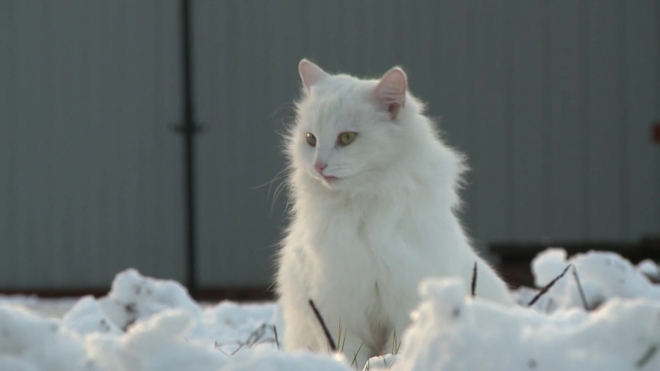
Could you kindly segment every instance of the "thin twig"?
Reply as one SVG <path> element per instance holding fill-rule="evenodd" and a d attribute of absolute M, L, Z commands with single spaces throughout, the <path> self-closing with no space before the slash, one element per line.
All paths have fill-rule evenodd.
<path fill-rule="evenodd" d="M 563 277 L 568 270 L 568 269 L 573 265 L 569 264 L 560 275 L 553 279 L 551 282 L 541 289 L 541 291 L 529 302 L 528 307 L 530 307 L 536 303 L 557 281 Z"/>
<path fill-rule="evenodd" d="M 214 349 L 219 351 L 223 353 L 225 356 L 229 357 L 230 355 L 223 350 L 222 349 L 220 345 L 219 345 L 217 341 L 215 341 L 214 344 Z"/>
<path fill-rule="evenodd" d="M 477 272 L 477 262 L 475 262 L 473 270 L 472 280 L 471 287 L 471 291 L 472 297 L 475 297 L 476 293 Z"/>
<path fill-rule="evenodd" d="M 278 336 L 276 325 L 272 325 L 272 329 L 273 331 L 276 344 L 278 350 L 280 349 L 280 345 L 279 341 Z"/>
<path fill-rule="evenodd" d="M 237 354 L 242 350 L 244 349 L 245 345 L 245 343 L 239 342 L 236 343 L 239 344 L 238 348 L 234 350 L 231 354 L 231 356 L 235 356 Z"/>
<path fill-rule="evenodd" d="M 262 324 L 249 335 L 246 341 L 235 340 L 219 343 L 215 340 L 214 345 L 215 349 L 220 350 L 224 354 L 228 356 L 234 356 L 246 348 L 250 348 L 258 344 L 274 342 L 277 346 L 279 350 L 280 347 L 277 332 L 275 325 L 270 325 Z M 233 345 L 237 347 L 230 353 L 225 352 L 222 348 L 228 345 Z M 264 336 L 268 328 L 273 332 L 274 338 L 268 338 Z"/>
<path fill-rule="evenodd" d="M 338 351 L 334 341 L 331 336 L 323 319 L 315 305 L 313 300 L 309 298 L 309 304 L 311 307 L 317 319 L 321 325 L 323 329 L 325 336 L 332 351 L 334 352 Z"/>
<path fill-rule="evenodd" d="M 590 308 L 588 304 L 582 287 L 581 284 L 577 271 L 575 267 L 573 267 L 573 275 L 575 279 L 581 299 L 584 307 L 586 311 L 590 311 Z"/>
<path fill-rule="evenodd" d="M 648 363 L 657 352 L 658 352 L 659 348 L 658 344 L 652 344 L 647 349 L 640 359 L 636 362 L 636 366 L 637 368 L 641 368 Z"/>
<path fill-rule="evenodd" d="M 245 342 L 245 345 L 251 346 L 253 345 L 263 338 L 266 328 L 266 324 L 262 324 L 250 334 L 248 338 Z"/>

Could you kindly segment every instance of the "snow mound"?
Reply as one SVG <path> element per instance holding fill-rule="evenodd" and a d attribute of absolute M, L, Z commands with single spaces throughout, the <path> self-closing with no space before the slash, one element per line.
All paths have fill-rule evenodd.
<path fill-rule="evenodd" d="M 390 354 L 386 354 L 384 355 L 370 358 L 363 369 L 363 371 L 374 371 L 387 370 L 391 369 L 396 362 L 399 356 Z"/>
<path fill-rule="evenodd" d="M 142 276 L 136 270 L 130 269 L 117 275 L 107 296 L 98 300 L 90 296 L 80 298 L 61 319 L 43 317 L 25 307 L 24 303 L 36 308 L 37 298 L 3 298 L 0 302 L 0 371 L 179 371 L 272 370 L 276 371 L 319 370 L 350 370 L 340 356 L 304 354 L 290 354 L 279 351 L 276 336 L 274 303 L 238 305 L 227 301 L 204 309 L 192 300 L 183 286 L 171 280 L 159 280 Z"/>
<path fill-rule="evenodd" d="M 521 307 L 508 308 L 484 300 L 468 298 L 464 283 L 460 279 L 428 280 L 422 284 L 420 290 L 422 302 L 413 316 L 414 321 L 404 335 L 398 360 L 392 369 L 402 371 L 455 370 L 505 370 L 509 371 L 548 370 L 582 371 L 586 370 L 613 371 L 634 370 L 642 367 L 646 370 L 660 370 L 660 355 L 655 354 L 660 346 L 660 301 L 640 299 L 626 300 L 615 298 L 605 303 L 597 310 L 590 313 L 577 309 L 560 311 L 552 315 Z"/>
<path fill-rule="evenodd" d="M 199 340 L 186 338 L 193 324 L 191 317 L 184 309 L 174 309 L 161 312 L 134 326 L 124 335 L 119 337 L 102 335 L 87 337 L 87 346 L 90 356 L 99 366 L 101 370 L 196 370 L 205 371 L 217 370 L 226 363 L 227 357 L 207 346 Z"/>
<path fill-rule="evenodd" d="M 261 345 L 265 344 L 276 348 L 281 334 L 277 334 L 277 329 L 273 304 L 239 304 L 231 302 L 223 302 L 216 306 L 206 309 L 202 316 L 202 323 L 205 330 L 202 336 L 212 342 L 221 350 L 232 353 L 238 349 L 242 344 Z"/>
<path fill-rule="evenodd" d="M 535 307 L 546 312 L 551 312 L 557 309 L 566 309 L 576 307 L 585 307 L 578 285 L 579 280 L 588 309 L 593 309 L 612 298 L 641 298 L 660 299 L 660 287 L 652 283 L 647 275 L 628 261 L 615 253 L 591 251 L 584 254 L 577 254 L 568 260 L 566 251 L 560 248 L 551 248 L 537 255 L 532 262 L 532 271 L 535 277 L 535 283 L 538 288 L 546 285 L 556 277 L 568 266 L 572 266 L 564 277 L 558 280 L 550 290 L 536 303 Z M 522 290 L 519 294 L 519 302 L 526 305 L 537 292 L 529 290 Z M 651 272 L 653 262 L 644 263 L 641 268 Z"/>
<path fill-rule="evenodd" d="M 656 281 L 660 281 L 660 267 L 653 261 L 649 259 L 645 259 L 637 265 L 637 269 L 642 273 L 651 279 Z"/>
<path fill-rule="evenodd" d="M 269 349 L 256 349 L 245 351 L 231 359 L 222 371 L 241 371 L 248 370 L 271 371 L 295 371 L 299 370 L 330 371 L 345 371 L 352 370 L 346 364 L 344 358 L 339 354 L 332 356 L 317 354 L 306 352 L 287 353 L 280 351 Z"/>
<path fill-rule="evenodd" d="M 147 318 L 155 314 L 168 309 L 178 308 L 183 310 L 193 317 L 201 316 L 201 309 L 190 297 L 185 287 L 173 280 L 158 280 L 140 275 L 135 269 L 128 269 L 118 274 L 112 283 L 111 290 L 106 297 L 99 300 L 99 304 L 104 312 L 118 327 L 125 329 L 140 319 Z"/>
<path fill-rule="evenodd" d="M 62 321 L 64 326 L 82 335 L 94 333 L 100 333 L 121 334 L 122 330 L 112 321 L 108 317 L 101 307 L 98 301 L 91 296 L 87 296 L 80 299 L 64 316 Z"/>
<path fill-rule="evenodd" d="M 568 258 L 564 249 L 549 249 L 535 258 L 531 266 L 538 286 L 546 285 L 569 266 L 569 270 L 531 309 L 526 306 L 505 307 L 482 299 L 469 297 L 465 283 L 459 279 L 429 279 L 420 286 L 421 302 L 413 316 L 413 323 L 405 332 L 399 353 L 371 358 L 363 370 L 438 371 L 463 370 L 578 370 L 583 371 L 660 370 L 660 287 L 648 280 L 658 273 L 658 266 L 649 260 L 636 266 L 614 253 L 592 252 Z M 305 352 L 289 353 L 282 351 L 280 340 L 284 331 L 275 303 L 255 304 L 220 303 L 213 306 L 202 306 L 192 300 L 183 286 L 174 281 L 145 277 L 130 269 L 117 275 L 107 296 L 97 299 L 90 296 L 81 298 L 59 319 L 46 317 L 29 308 L 40 308 L 40 299 L 33 297 L 0 297 L 0 370 L 37 371 L 226 371 L 241 370 L 296 371 L 306 370 L 337 371 L 356 370 L 342 355 Z M 517 292 L 518 302 L 527 304 L 539 290 L 522 289 Z M 54 315 L 67 306 L 62 303 L 47 310 L 48 315 Z M 585 311 L 575 275 L 579 278 L 588 307 Z"/>
<path fill-rule="evenodd" d="M 84 344 L 76 333 L 62 326 L 59 320 L 43 318 L 24 308 L 3 304 L 0 308 L 0 370 L 95 370 L 89 365 Z"/>

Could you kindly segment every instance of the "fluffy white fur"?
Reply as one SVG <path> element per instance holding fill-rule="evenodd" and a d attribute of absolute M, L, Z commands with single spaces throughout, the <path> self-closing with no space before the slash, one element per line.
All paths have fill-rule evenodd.
<path fill-rule="evenodd" d="M 464 168 L 462 156 L 443 143 L 430 120 L 423 115 L 423 105 L 407 91 L 406 74 L 399 68 L 390 69 L 380 80 L 362 80 L 346 75 L 329 75 L 311 62 L 302 60 L 299 67 L 303 85 L 303 97 L 297 105 L 297 119 L 286 139 L 288 157 L 290 161 L 291 222 L 280 253 L 277 277 L 277 290 L 285 324 L 284 342 L 287 349 L 328 350 L 327 341 L 308 303 L 309 298 L 314 300 L 333 337 L 343 348 L 344 353 L 350 361 L 359 350 L 357 361 L 361 368 L 369 357 L 391 351 L 393 339 L 402 335 L 410 320 L 410 313 L 418 303 L 418 283 L 428 276 L 460 276 L 469 284 L 475 262 L 479 265 L 476 295 L 510 305 L 512 301 L 505 283 L 474 251 L 454 211 L 460 205 L 457 191 Z M 354 142 L 346 146 L 338 145 L 337 136 L 343 132 L 357 132 Z M 315 162 L 328 163 L 322 175 L 314 167 Z M 306 139 L 307 132 L 316 136 L 316 146 L 311 146 Z"/>

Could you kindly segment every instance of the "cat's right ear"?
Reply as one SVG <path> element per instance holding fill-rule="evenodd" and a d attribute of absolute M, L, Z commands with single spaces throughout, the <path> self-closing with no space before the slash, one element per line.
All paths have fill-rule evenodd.
<path fill-rule="evenodd" d="M 383 109 L 388 111 L 392 119 L 396 118 L 400 110 L 405 104 L 407 85 L 407 77 L 404 71 L 398 67 L 394 67 L 384 74 L 381 78 L 373 93 L 373 96 L 377 104 Z"/>
<path fill-rule="evenodd" d="M 302 59 L 299 64 L 299 73 L 305 89 L 308 94 L 312 86 L 330 76 L 324 71 L 319 67 L 315 64 L 311 62 L 306 59 Z"/>

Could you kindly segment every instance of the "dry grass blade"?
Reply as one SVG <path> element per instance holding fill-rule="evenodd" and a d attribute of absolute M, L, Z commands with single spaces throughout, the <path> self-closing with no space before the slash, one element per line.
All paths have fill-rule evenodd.
<path fill-rule="evenodd" d="M 332 351 L 334 352 L 338 351 L 335 343 L 331 336 L 327 327 L 323 319 L 315 305 L 313 300 L 309 298 L 309 304 L 313 311 L 317 319 L 321 325 L 323 329 L 325 336 Z"/>
<path fill-rule="evenodd" d="M 391 354 L 396 355 L 400 346 L 400 345 L 398 342 L 396 331 L 396 328 L 393 332 L 393 340 L 392 345 Z"/>
<path fill-rule="evenodd" d="M 339 324 L 338 341 L 341 345 L 339 347 L 339 351 L 343 353 L 345 346 L 346 339 L 347 335 L 347 331 L 343 331 L 344 335 L 342 341 L 342 332 L 341 321 L 340 319 Z"/>
<path fill-rule="evenodd" d="M 586 311 L 590 311 L 591 310 L 588 304 L 577 272 L 576 268 L 574 266 L 573 271 L 573 275 L 575 279 L 581 299 L 584 307 Z"/>
<path fill-rule="evenodd" d="M 473 272 L 471 286 L 471 293 L 472 297 L 475 297 L 476 293 L 477 272 L 477 263 L 476 261 L 474 265 Z"/>
<path fill-rule="evenodd" d="M 541 290 L 528 304 L 527 306 L 530 307 L 536 303 L 555 283 L 565 275 L 568 270 L 572 265 L 569 264 L 563 271 L 560 275 L 555 278 L 548 284 L 544 287 Z"/>
<path fill-rule="evenodd" d="M 359 367 L 357 363 L 357 357 L 363 345 L 363 342 L 362 342 L 355 353 L 351 363 L 351 366 L 355 365 L 357 370 L 357 367 Z M 368 370 L 368 367 L 367 368 Z"/>

